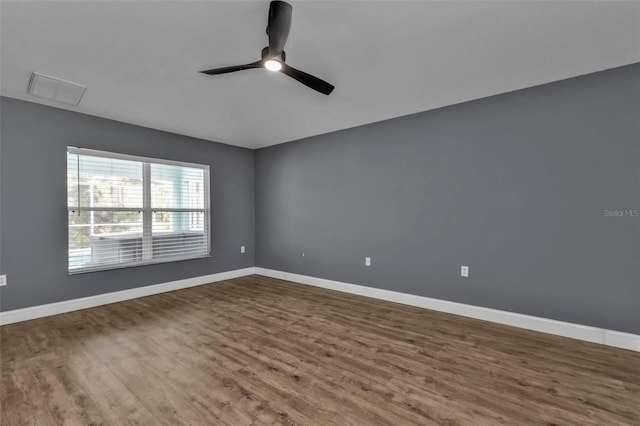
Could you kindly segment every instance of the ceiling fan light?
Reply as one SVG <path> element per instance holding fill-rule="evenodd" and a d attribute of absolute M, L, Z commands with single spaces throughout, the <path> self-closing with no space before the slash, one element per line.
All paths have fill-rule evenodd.
<path fill-rule="evenodd" d="M 269 70 L 270 71 L 280 71 L 282 67 L 282 65 L 279 61 L 272 59 L 265 61 L 265 68 Z"/>

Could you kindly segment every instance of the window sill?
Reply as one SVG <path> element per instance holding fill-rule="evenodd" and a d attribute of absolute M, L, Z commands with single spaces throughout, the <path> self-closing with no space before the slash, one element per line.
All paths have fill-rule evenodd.
<path fill-rule="evenodd" d="M 94 272 L 122 269 L 141 266 L 145 266 L 159 264 L 182 261 L 210 258 L 212 257 L 210 253 L 191 257 L 181 257 L 153 259 L 145 261 L 139 261 L 126 263 L 108 264 L 98 265 L 87 267 L 75 268 L 68 271 L 68 275 L 75 275 Z"/>

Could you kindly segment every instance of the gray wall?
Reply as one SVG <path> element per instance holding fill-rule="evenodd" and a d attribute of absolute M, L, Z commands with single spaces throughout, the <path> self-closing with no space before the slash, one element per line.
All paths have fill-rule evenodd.
<path fill-rule="evenodd" d="M 0 231 L 0 273 L 7 274 L 8 286 L 0 288 L 0 311 L 9 310 L 220 272 L 254 266 L 255 209 L 254 204 L 254 151 L 158 131 L 8 98 L 1 98 L 0 169 L 1 216 Z M 82 274 L 69 276 L 67 270 L 66 149 L 67 145 L 152 157 L 207 164 L 211 166 L 212 254 L 210 258 Z M 240 254 L 240 245 L 247 245 L 247 254 Z"/>
<path fill-rule="evenodd" d="M 640 64 L 625 67 L 405 117 L 262 149 L 256 154 L 257 266 L 431 297 L 640 334 L 640 217 L 606 217 L 604 210 L 640 209 L 639 123 L 640 109 Z M 470 265 L 470 278 L 460 278 L 460 265 Z M 364 267 L 364 256 L 372 256 L 372 267 Z"/>
<path fill-rule="evenodd" d="M 256 152 L 6 98 L 0 99 L 0 273 L 8 275 L 9 286 L 0 288 L 0 310 L 4 311 L 246 267 L 258 266 L 640 334 L 640 217 L 606 217 L 604 210 L 640 209 L 640 137 L 638 127 L 640 108 L 640 65 L 635 65 L 263 149 Z M 212 258 L 68 276 L 67 271 L 66 145 L 210 164 L 212 181 Z M 470 265 L 470 278 L 459 277 L 459 266 Z M 373 257 L 373 267 L 364 267 L 364 256 Z M 239 254 L 239 245 L 247 245 L 248 254 Z"/>

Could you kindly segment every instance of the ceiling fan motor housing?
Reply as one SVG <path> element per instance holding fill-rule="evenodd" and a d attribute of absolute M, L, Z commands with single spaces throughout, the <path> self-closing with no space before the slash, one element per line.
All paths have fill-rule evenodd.
<path fill-rule="evenodd" d="M 272 57 L 268 57 L 269 52 L 269 48 L 268 46 L 264 48 L 263 47 L 261 54 L 262 59 L 263 61 L 269 59 L 277 60 L 283 63 L 286 61 L 286 53 L 284 50 L 278 55 Z"/>

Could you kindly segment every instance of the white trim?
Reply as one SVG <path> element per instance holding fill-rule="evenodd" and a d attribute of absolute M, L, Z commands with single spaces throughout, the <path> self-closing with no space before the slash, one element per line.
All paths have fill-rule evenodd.
<path fill-rule="evenodd" d="M 609 330 L 603 329 L 604 333 L 604 340 L 603 344 L 620 348 L 632 350 L 640 352 L 640 335 Z"/>
<path fill-rule="evenodd" d="M 83 155 L 96 157 L 107 158 L 137 162 L 143 162 L 177 166 L 209 170 L 210 166 L 206 164 L 191 163 L 187 162 L 149 157 L 117 153 L 112 152 L 79 147 L 67 146 L 67 152 L 76 155 Z"/>
<path fill-rule="evenodd" d="M 172 257 L 167 257 L 156 259 L 144 260 L 132 262 L 114 263 L 110 264 L 85 267 L 79 267 L 68 270 L 68 275 L 75 275 L 111 270 L 124 269 L 133 267 L 157 264 L 174 262 L 207 258 L 211 258 L 210 253 L 200 255 L 196 255 L 192 257 L 182 257 L 178 256 Z"/>
<path fill-rule="evenodd" d="M 0 312 L 0 325 L 9 324 L 93 307 L 220 281 L 256 274 L 368 297 L 479 319 L 512 326 L 640 352 L 640 335 L 632 334 L 516 313 L 470 305 L 364 286 L 262 268 L 249 267 L 241 269 L 158 284 L 131 289 L 4 312 Z"/>
<path fill-rule="evenodd" d="M 54 315 L 98 306 L 147 296 L 185 288 L 251 275 L 255 274 L 255 267 L 246 268 L 219 273 L 141 287 L 98 295 L 14 310 L 0 313 L 0 325 L 9 324 Z"/>
<path fill-rule="evenodd" d="M 420 296 L 319 278 L 256 267 L 255 272 L 256 274 L 353 294 L 429 309 L 512 326 L 611 346 L 640 352 L 640 335 L 621 332 L 522 314 Z"/>

